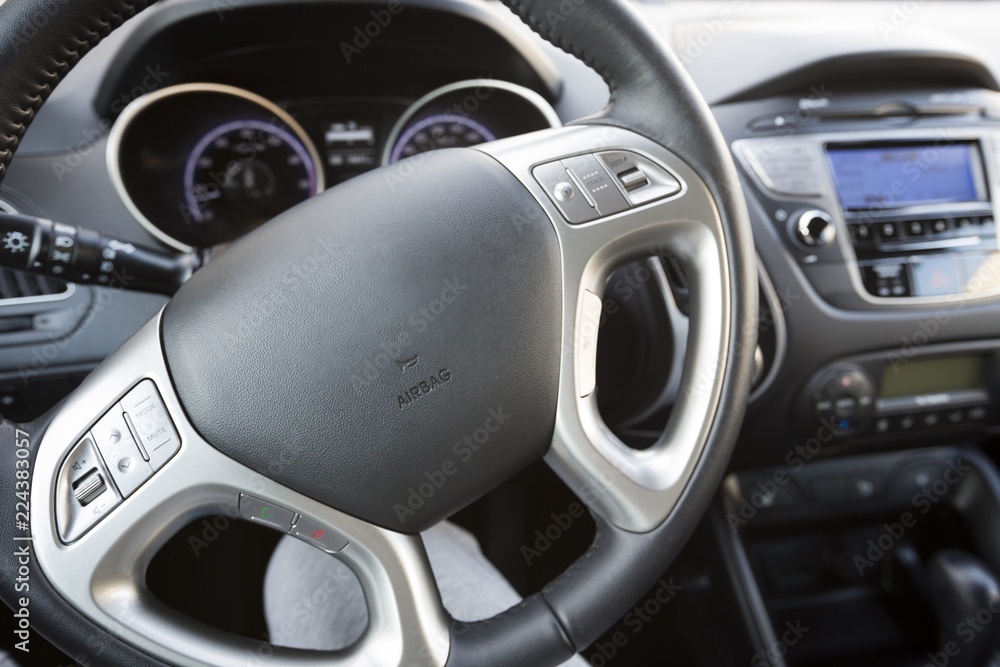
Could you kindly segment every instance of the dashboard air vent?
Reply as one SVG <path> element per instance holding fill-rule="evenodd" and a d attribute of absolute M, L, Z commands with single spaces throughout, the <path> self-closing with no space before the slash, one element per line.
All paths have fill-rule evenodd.
<path fill-rule="evenodd" d="M 59 295 L 67 291 L 68 287 L 66 282 L 53 278 L 4 268 L 0 268 L 0 301 L 11 299 L 34 298 Z"/>

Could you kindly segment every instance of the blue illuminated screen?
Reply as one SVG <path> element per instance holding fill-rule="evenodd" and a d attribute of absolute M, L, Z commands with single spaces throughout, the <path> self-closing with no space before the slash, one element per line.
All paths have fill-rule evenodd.
<path fill-rule="evenodd" d="M 985 189 L 982 185 L 982 172 L 976 147 L 971 143 L 955 143 L 946 145 L 926 144 L 854 147 L 828 147 L 828 154 L 840 198 L 845 209 L 851 210 L 887 209 L 938 203 L 985 201 Z"/>

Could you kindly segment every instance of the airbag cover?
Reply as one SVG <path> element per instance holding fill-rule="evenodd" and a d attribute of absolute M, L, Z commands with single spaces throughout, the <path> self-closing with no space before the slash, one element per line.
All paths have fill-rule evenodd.
<path fill-rule="evenodd" d="M 476 150 L 456 149 L 427 154 L 414 161 L 368 173 L 301 204 L 238 241 L 184 285 L 163 313 L 163 339 L 168 365 L 186 413 L 199 433 L 217 449 L 263 474 L 323 503 L 383 526 L 408 533 L 423 530 L 493 488 L 547 451 L 554 425 L 561 343 L 560 255 L 556 233 L 541 207 L 512 175 L 491 158 Z"/>

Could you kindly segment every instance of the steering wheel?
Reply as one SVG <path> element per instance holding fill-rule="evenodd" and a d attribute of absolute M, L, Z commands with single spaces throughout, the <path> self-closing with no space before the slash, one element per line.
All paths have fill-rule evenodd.
<path fill-rule="evenodd" d="M 3 424 L 0 487 L 9 513 L 0 526 L 4 544 L 0 596 L 31 625 L 76 660 L 111 665 L 237 665 L 259 660 L 282 665 L 556 665 L 592 642 L 640 598 L 680 550 L 705 512 L 724 473 L 747 400 L 756 334 L 756 276 L 751 237 L 737 174 L 709 110 L 676 59 L 622 0 L 504 0 L 535 31 L 599 71 L 611 89 L 611 101 L 602 114 L 559 128 L 465 149 L 439 151 L 362 175 L 290 210 L 239 241 L 186 283 L 172 300 L 49 414 L 29 425 Z M 242 515 L 312 542 L 348 563 L 362 584 L 369 607 L 369 628 L 351 649 L 327 653 L 280 648 L 208 628 L 169 609 L 146 590 L 143 571 L 158 547 L 187 522 L 234 505 Z M 542 457 L 587 504 L 597 523 L 597 536 L 586 554 L 539 593 L 486 622 L 456 623 L 444 612 L 419 534 Z M 688 275 L 692 293 L 690 343 L 680 395 L 662 439 L 644 452 L 628 448 L 601 422 L 595 399 L 596 340 L 604 283 L 615 266 L 662 252 L 676 256 Z M 150 2 L 143 0 L 8 0 L 0 9 L 0 178 L 32 118 L 56 84 L 91 47 Z M 30 530 L 13 516 L 30 504 Z"/>

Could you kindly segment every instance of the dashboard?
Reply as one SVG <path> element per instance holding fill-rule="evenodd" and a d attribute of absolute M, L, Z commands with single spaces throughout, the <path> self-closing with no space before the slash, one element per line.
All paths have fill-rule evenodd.
<path fill-rule="evenodd" d="M 747 198 L 760 262 L 761 315 L 755 390 L 733 464 L 737 469 L 782 462 L 796 444 L 829 432 L 821 454 L 991 439 L 1000 431 L 1000 253 L 995 220 L 1000 178 L 1000 53 L 987 26 L 1000 12 L 993 3 L 968 5 L 985 17 L 972 27 L 961 21 L 964 3 L 928 4 L 902 26 L 878 27 L 892 16 L 891 3 L 811 3 L 676 2 L 635 4 L 635 8 L 670 42 L 709 102 L 737 162 Z M 368 3 L 272 0 L 219 5 L 205 0 L 164 0 L 115 33 L 66 78 L 34 122 L 0 191 L 0 207 L 87 227 L 139 244 L 211 253 L 319 191 L 381 166 L 398 178 L 426 151 L 462 147 L 556 126 L 601 111 L 610 93 L 600 76 L 524 28 L 504 8 L 483 0 L 416 0 L 389 14 Z M 163 297 L 61 283 L 28 286 L 5 274 L 0 279 L 0 404 L 15 418 L 41 412 L 163 305 Z M 686 279 L 666 257 L 624 270 L 609 282 L 608 296 L 621 314 L 602 329 L 603 398 L 620 434 L 638 443 L 666 420 L 679 381 L 670 361 L 684 354 Z"/>

